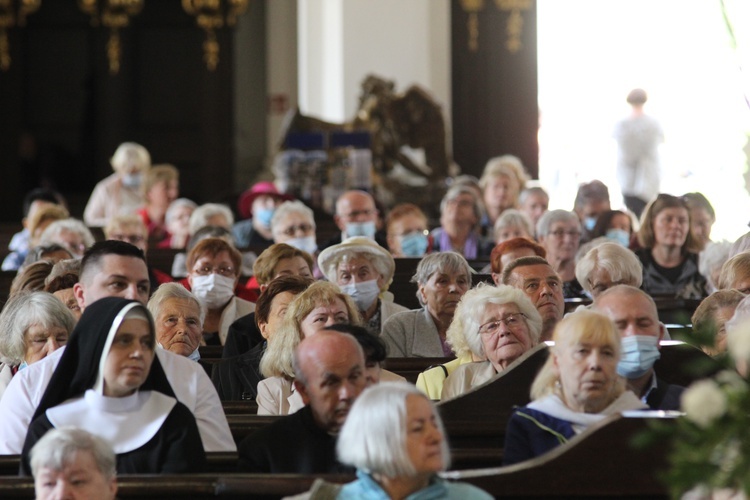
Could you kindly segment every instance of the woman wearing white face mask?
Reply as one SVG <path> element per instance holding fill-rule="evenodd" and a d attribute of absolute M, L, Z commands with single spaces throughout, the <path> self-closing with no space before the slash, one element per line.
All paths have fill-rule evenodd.
<path fill-rule="evenodd" d="M 208 238 L 199 242 L 190 252 L 187 257 L 188 281 L 192 292 L 207 311 L 203 326 L 203 343 L 224 345 L 229 327 L 233 321 L 254 311 L 255 305 L 234 295 L 241 271 L 241 253 L 224 240 L 217 238 Z"/>
<path fill-rule="evenodd" d="M 386 292 L 393 278 L 395 263 L 390 253 L 371 239 L 364 237 L 350 237 L 339 244 L 327 248 L 321 252 L 318 258 L 318 265 L 326 279 L 338 285 L 344 293 L 352 297 L 363 317 L 365 327 L 374 335 L 380 335 L 382 326 L 389 317 L 398 312 L 407 311 L 403 306 L 393 303 Z"/>
<path fill-rule="evenodd" d="M 84 221 L 88 226 L 103 227 L 110 218 L 117 215 L 133 214 L 143 205 L 145 201 L 140 189 L 142 178 L 151 165 L 151 159 L 148 151 L 142 146 L 136 143 L 128 142 L 120 144 L 110 161 L 115 172 L 98 183 L 94 189 L 84 211 Z"/>
<path fill-rule="evenodd" d="M 316 238 L 316 227 L 313 211 L 303 203 L 299 201 L 287 201 L 278 206 L 271 219 L 270 225 L 273 236 L 274 243 L 284 243 L 315 256 L 318 249 Z"/>

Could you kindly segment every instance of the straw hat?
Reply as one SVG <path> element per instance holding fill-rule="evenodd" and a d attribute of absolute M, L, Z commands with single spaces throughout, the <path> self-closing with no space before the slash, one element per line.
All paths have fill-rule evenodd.
<path fill-rule="evenodd" d="M 329 268 L 333 263 L 338 262 L 345 255 L 353 255 L 362 254 L 380 262 L 378 268 L 387 269 L 387 274 L 383 276 L 386 286 L 391 283 L 395 270 L 395 263 L 391 254 L 372 239 L 360 236 L 354 236 L 346 239 L 340 243 L 324 249 L 318 256 L 318 266 L 328 281 L 336 282 L 335 269 L 333 275 L 329 275 Z"/>

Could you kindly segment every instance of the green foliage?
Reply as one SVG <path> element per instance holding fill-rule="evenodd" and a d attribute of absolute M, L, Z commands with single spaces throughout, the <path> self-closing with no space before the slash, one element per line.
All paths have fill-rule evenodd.
<path fill-rule="evenodd" d="M 719 488 L 729 488 L 750 494 L 750 384 L 733 370 L 727 369 L 713 377 L 715 384 L 704 384 L 700 391 L 694 383 L 685 393 L 692 391 L 694 405 L 686 407 L 687 415 L 670 422 L 654 422 L 647 432 L 638 437 L 638 446 L 652 446 L 667 438 L 671 442 L 668 457 L 670 468 L 663 476 L 673 498 L 679 498 L 686 492 L 699 485 L 711 490 Z M 711 405 L 708 401 L 716 401 L 716 397 L 726 402 L 726 409 L 722 411 L 722 405 Z M 700 405 L 704 395 L 707 405 Z"/>

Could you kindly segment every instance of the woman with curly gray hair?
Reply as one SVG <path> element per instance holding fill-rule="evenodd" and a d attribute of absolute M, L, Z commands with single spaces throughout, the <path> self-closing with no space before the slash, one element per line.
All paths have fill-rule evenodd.
<path fill-rule="evenodd" d="M 542 326 L 542 319 L 532 302 L 522 291 L 507 285 L 492 286 L 480 283 L 477 287 L 466 293 L 459 304 L 449 331 L 456 329 L 462 331 L 473 355 L 485 361 L 464 364 L 456 369 L 444 382 L 441 399 L 450 399 L 486 382 L 505 369 L 517 359 L 539 343 Z"/>
<path fill-rule="evenodd" d="M 28 365 L 40 360 L 66 344 L 69 335 L 75 326 L 77 320 L 64 304 L 51 294 L 39 291 L 40 292 L 20 292 L 9 299 L 0 315 L 0 398 L 15 373 Z"/>

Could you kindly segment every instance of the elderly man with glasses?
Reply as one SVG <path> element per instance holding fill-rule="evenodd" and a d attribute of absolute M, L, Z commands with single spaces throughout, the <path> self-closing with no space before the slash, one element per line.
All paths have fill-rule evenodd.
<path fill-rule="evenodd" d="M 379 226 L 379 213 L 374 198 L 369 193 L 359 190 L 351 190 L 344 193 L 336 200 L 334 222 L 341 232 L 320 246 L 319 251 L 337 244 L 350 237 L 361 236 L 374 240 L 382 247 L 388 249 L 386 238 Z"/>

